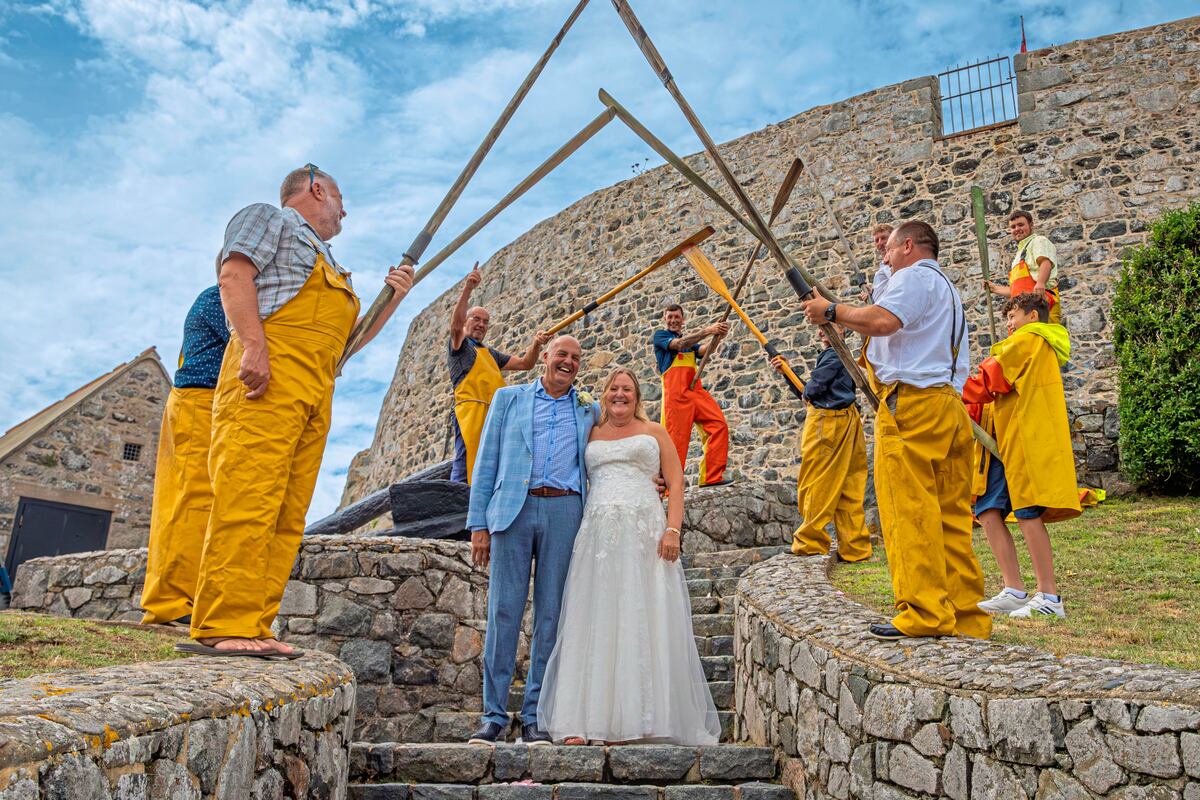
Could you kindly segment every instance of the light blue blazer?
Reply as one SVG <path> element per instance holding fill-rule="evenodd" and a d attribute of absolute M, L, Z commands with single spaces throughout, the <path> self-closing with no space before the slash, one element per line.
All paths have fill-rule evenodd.
<path fill-rule="evenodd" d="M 528 384 L 503 387 L 494 394 L 484 426 L 472 476 L 467 524 L 468 529 L 487 528 L 492 534 L 502 532 L 512 525 L 527 499 L 532 468 L 534 395 L 538 384 L 536 380 Z M 587 480 L 584 454 L 591 428 L 599 419 L 599 405 L 582 406 L 577 403 L 575 407 L 581 494 L 585 501 Z"/>

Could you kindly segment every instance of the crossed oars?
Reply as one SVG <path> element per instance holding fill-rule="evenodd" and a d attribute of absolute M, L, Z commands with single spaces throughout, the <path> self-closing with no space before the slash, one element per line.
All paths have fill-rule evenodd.
<path fill-rule="evenodd" d="M 703 281 L 715 292 L 729 303 L 729 308 L 735 312 L 764 349 L 770 360 L 781 355 L 740 306 L 732 295 L 728 287 L 711 262 L 694 244 L 683 248 L 683 254 Z M 796 375 L 785 360 L 781 360 L 780 368 L 798 396 L 803 396 L 804 384 Z"/>
<path fill-rule="evenodd" d="M 821 287 L 785 254 L 774 235 L 720 154 L 715 143 L 677 86 L 669 69 L 634 13 L 627 0 L 610 0 L 649 64 L 674 100 L 700 140 L 714 165 L 749 218 L 749 223 L 742 221 L 725 200 L 713 190 L 710 196 L 729 211 L 765 245 L 800 299 L 807 300 L 815 296 L 814 286 Z M 839 332 L 830 322 L 819 326 L 825 333 L 838 357 L 856 385 L 865 394 L 874 411 L 878 412 L 879 399 Z M 972 430 L 978 440 L 993 454 L 999 453 L 994 440 L 972 421 Z M 694 185 L 704 180 L 684 165 L 686 171 L 680 170 Z M 601 101 L 615 109 L 615 102 L 601 89 Z M 670 163 L 678 169 L 683 160 L 677 158 Z M 667 148 L 658 141 L 660 154 Z M 821 294 L 833 299 L 825 289 Z"/>
<path fill-rule="evenodd" d="M 787 203 L 804 168 L 803 162 L 798 157 L 792 163 L 779 187 L 771 209 L 769 223 L 773 223 Z M 742 291 L 761 253 L 762 243 L 756 242 L 745 267 L 731 294 L 730 302 L 721 318 L 721 322 L 727 322 Z M 706 354 L 698 366 L 690 387 L 694 389 L 699 383 L 702 374 L 715 355 L 722 336 L 714 333 L 707 346 Z"/>
<path fill-rule="evenodd" d="M 435 210 L 430 218 L 404 254 L 401 265 L 412 266 L 417 263 L 436 232 L 508 122 L 533 85 L 554 52 L 589 0 L 580 0 L 539 60 L 535 64 Z M 351 332 L 337 367 L 339 373 L 348 359 L 361 345 L 364 337 L 394 297 L 394 291 L 386 284 L 359 322 Z M 432 270 L 427 268 L 416 274 L 414 285 Z"/>

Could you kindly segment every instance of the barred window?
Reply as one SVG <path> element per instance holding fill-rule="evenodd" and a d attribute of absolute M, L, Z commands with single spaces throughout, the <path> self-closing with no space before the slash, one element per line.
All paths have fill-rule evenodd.
<path fill-rule="evenodd" d="M 125 443 L 123 446 L 122 458 L 126 461 L 136 462 L 140 460 L 141 451 L 143 446 L 141 444 L 131 443 Z"/>

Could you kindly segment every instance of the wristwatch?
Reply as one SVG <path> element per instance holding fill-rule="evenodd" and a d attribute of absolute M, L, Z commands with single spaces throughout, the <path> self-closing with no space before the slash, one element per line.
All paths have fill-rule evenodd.
<path fill-rule="evenodd" d="M 835 322 L 837 303 L 830 303 L 824 311 L 824 316 L 827 321 L 831 323 Z"/>

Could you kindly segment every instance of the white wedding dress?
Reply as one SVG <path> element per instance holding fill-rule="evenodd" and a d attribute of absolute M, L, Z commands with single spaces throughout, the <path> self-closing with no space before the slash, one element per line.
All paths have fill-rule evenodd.
<path fill-rule="evenodd" d="M 556 740 L 572 736 L 605 741 L 654 741 L 693 745 L 717 743 L 721 726 L 694 643 L 689 596 L 681 563 L 659 559 L 656 548 L 667 523 L 653 478 L 660 472 L 659 444 L 652 435 L 640 434 L 618 440 L 590 442 L 585 453 L 589 481 L 587 501 L 575 544 L 564 593 L 556 644 L 547 664 L 538 708 L 538 725 Z"/>

